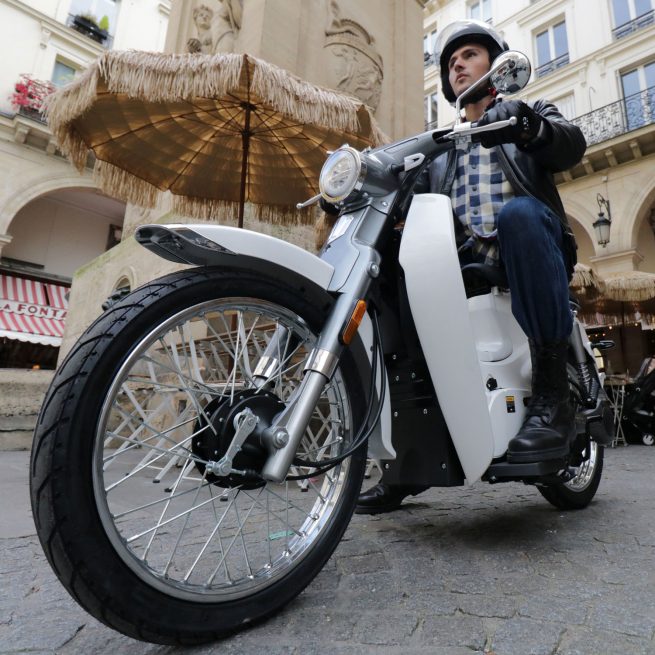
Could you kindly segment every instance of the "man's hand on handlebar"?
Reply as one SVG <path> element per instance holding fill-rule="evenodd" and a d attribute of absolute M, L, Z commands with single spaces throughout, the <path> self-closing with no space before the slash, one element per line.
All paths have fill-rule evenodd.
<path fill-rule="evenodd" d="M 514 143 L 518 145 L 527 145 L 536 138 L 543 123 L 542 117 L 529 107 L 525 102 L 518 100 L 511 100 L 498 103 L 484 113 L 477 123 L 477 127 L 516 117 L 517 121 L 515 125 L 511 125 L 497 130 L 482 132 L 478 138 L 482 146 L 488 148 L 506 143 Z"/>

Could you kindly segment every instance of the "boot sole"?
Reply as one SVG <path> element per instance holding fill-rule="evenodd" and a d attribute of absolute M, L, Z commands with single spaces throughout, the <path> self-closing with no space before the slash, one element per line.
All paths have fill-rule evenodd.
<path fill-rule="evenodd" d="M 567 444 L 566 446 L 550 449 L 538 451 L 533 451 L 522 453 L 507 453 L 507 459 L 508 463 L 536 463 L 550 460 L 561 459 L 567 456 L 570 452 L 570 448 Z"/>
<path fill-rule="evenodd" d="M 386 513 L 394 511 L 401 508 L 401 503 L 387 505 L 374 507 L 356 506 L 355 510 L 355 514 L 366 515 L 372 515 Z"/>

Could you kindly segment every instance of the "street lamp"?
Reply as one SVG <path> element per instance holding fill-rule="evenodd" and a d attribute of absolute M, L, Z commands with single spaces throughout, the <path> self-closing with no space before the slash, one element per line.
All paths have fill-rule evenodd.
<path fill-rule="evenodd" d="M 603 247 L 605 247 L 610 240 L 611 214 L 610 209 L 610 203 L 599 192 L 596 198 L 599 208 L 599 212 L 597 220 L 592 224 L 596 234 L 597 243 Z M 603 211 L 603 206 L 607 212 L 607 218 Z"/>

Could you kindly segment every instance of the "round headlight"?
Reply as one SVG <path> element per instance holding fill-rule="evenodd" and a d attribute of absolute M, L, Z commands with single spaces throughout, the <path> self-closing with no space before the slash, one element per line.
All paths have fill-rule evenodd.
<path fill-rule="evenodd" d="M 319 189 L 322 196 L 330 202 L 337 202 L 346 198 L 352 191 L 361 187 L 365 171 L 365 166 L 358 151 L 345 145 L 331 154 L 323 166 L 319 179 Z"/>

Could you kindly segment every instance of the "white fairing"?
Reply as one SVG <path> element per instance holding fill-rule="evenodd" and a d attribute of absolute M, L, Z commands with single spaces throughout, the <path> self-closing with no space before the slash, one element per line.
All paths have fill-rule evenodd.
<path fill-rule="evenodd" d="M 323 288 L 327 290 L 334 273 L 333 266 L 311 253 L 297 246 L 277 238 L 252 231 L 224 226 L 197 224 L 178 224 L 164 226 L 173 231 L 177 229 L 192 230 L 235 254 L 258 258 L 278 265 L 298 273 Z M 380 420 L 369 440 L 369 456 L 378 459 L 395 459 L 396 453 L 391 440 L 391 421 L 390 396 L 386 371 L 378 371 L 377 388 L 381 389 L 381 377 L 386 387 L 385 399 Z M 367 313 L 364 318 L 358 332 L 369 359 L 372 355 L 373 330 L 371 321 Z"/>
<path fill-rule="evenodd" d="M 490 294 L 466 299 L 455 240 L 451 203 L 449 197 L 422 193 L 414 198 L 406 221 L 400 252 L 400 262 L 405 273 L 408 295 L 413 317 L 440 405 L 467 480 L 470 484 L 480 478 L 494 458 L 505 454 L 509 440 L 519 431 L 525 412 L 523 399 L 529 395 L 531 370 L 527 340 L 511 313 L 509 294 L 496 291 Z"/>
<path fill-rule="evenodd" d="M 404 271 L 409 301 L 417 331 L 439 402 L 467 481 L 472 484 L 484 473 L 492 459 L 494 439 L 485 391 L 482 379 L 456 247 L 451 203 L 449 197 L 432 194 L 422 194 L 414 197 L 406 222 L 401 243 L 399 260 Z"/>

